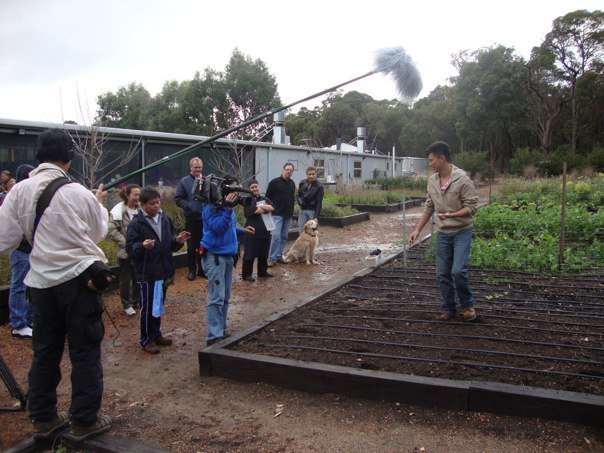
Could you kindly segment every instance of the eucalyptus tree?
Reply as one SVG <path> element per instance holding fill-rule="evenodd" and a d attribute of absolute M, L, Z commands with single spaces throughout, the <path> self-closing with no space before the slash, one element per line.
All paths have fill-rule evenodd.
<path fill-rule="evenodd" d="M 228 108 L 225 84 L 223 82 L 223 74 L 210 68 L 206 68 L 202 76 L 199 71 L 195 73 L 193 79 L 185 81 L 181 84 L 181 107 L 184 120 L 184 128 L 187 133 L 206 135 L 210 136 L 229 127 L 227 113 Z"/>
<path fill-rule="evenodd" d="M 416 102 L 411 110 L 407 112 L 406 119 L 402 123 L 399 139 L 404 155 L 424 157 L 424 151 L 429 144 L 437 140 L 445 141 L 456 150 L 463 149 L 467 134 L 461 125 L 463 119 L 457 111 L 454 86 L 439 85 L 429 95 Z"/>
<path fill-rule="evenodd" d="M 320 108 L 317 106 L 311 110 L 306 107 L 302 107 L 296 114 L 290 114 L 285 117 L 285 129 L 290 136 L 291 144 L 296 145 L 305 145 L 318 148 L 323 147 L 323 143 L 320 139 L 317 129 L 317 122 L 321 115 Z"/>
<path fill-rule="evenodd" d="M 152 109 L 152 99 L 150 93 L 143 85 L 132 82 L 126 86 L 119 88 L 116 93 L 108 92 L 98 96 L 97 100 L 98 108 L 95 122 L 99 125 L 103 126 L 145 130 L 151 128 L 153 123 L 150 116 Z"/>
<path fill-rule="evenodd" d="M 226 104 L 228 108 L 222 113 L 229 127 L 239 124 L 281 105 L 281 101 L 278 94 L 276 79 L 269 71 L 265 63 L 259 59 L 254 60 L 237 49 L 235 49 L 226 67 L 223 81 L 226 94 Z M 241 129 L 238 133 L 240 138 L 249 139 L 253 138 L 270 124 L 271 118 L 266 118 Z"/>
<path fill-rule="evenodd" d="M 522 59 L 515 55 L 513 49 L 502 46 L 497 46 L 471 52 L 471 58 L 460 63 L 459 75 L 453 79 L 454 85 L 454 96 L 458 119 L 456 127 L 464 134 L 465 148 L 469 150 L 488 150 L 491 164 L 498 162 L 501 170 L 505 170 L 508 161 L 516 147 L 524 145 L 526 134 L 524 125 L 527 121 L 525 81 L 525 71 Z"/>
<path fill-rule="evenodd" d="M 580 79 L 588 72 L 602 70 L 602 59 L 604 55 L 604 13 L 599 10 L 592 12 L 585 10 L 577 10 L 553 20 L 552 29 L 546 36 L 540 47 L 534 51 L 535 56 L 544 59 L 549 59 L 552 63 L 550 69 L 553 82 L 560 91 L 568 90 L 571 109 L 571 133 L 570 142 L 572 151 L 576 152 L 579 133 L 579 122 L 581 105 L 577 97 L 577 85 Z"/>

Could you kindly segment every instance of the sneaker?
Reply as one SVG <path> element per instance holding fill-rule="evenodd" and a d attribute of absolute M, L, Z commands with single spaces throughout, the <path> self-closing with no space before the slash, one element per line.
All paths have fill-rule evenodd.
<path fill-rule="evenodd" d="M 157 337 L 156 337 L 154 341 L 156 345 L 161 346 L 168 346 L 172 344 L 173 343 L 172 339 L 167 338 L 162 335 L 161 335 Z"/>
<path fill-rule="evenodd" d="M 282 264 L 287 264 L 287 262 L 282 258 L 278 258 L 277 261 L 277 263 Z"/>
<path fill-rule="evenodd" d="M 124 313 L 128 316 L 132 316 L 136 314 L 136 312 L 133 307 L 129 307 L 125 309 L 124 308 Z"/>
<path fill-rule="evenodd" d="M 68 412 L 59 412 L 55 418 L 49 421 L 43 422 L 33 422 L 33 428 L 34 430 L 33 439 L 37 441 L 50 439 L 59 435 L 69 429 L 69 417 Z"/>
<path fill-rule="evenodd" d="M 155 343 L 156 342 L 151 342 L 144 346 L 143 345 L 143 350 L 148 353 L 153 354 L 157 354 L 161 351 L 160 350 Z"/>
<path fill-rule="evenodd" d="M 468 322 L 475 320 L 477 316 L 474 308 L 469 307 L 462 310 L 463 321 Z"/>
<path fill-rule="evenodd" d="M 271 260 L 268 260 L 267 265 L 270 269 L 270 267 L 274 267 L 275 266 L 275 262 Z"/>
<path fill-rule="evenodd" d="M 112 421 L 111 417 L 107 415 L 98 417 L 97 422 L 88 426 L 80 426 L 72 425 L 68 433 L 63 436 L 66 440 L 78 443 L 97 435 L 101 434 L 110 430 L 112 426 Z"/>
<path fill-rule="evenodd" d="M 12 337 L 21 338 L 32 338 L 33 333 L 32 329 L 28 326 L 27 326 L 20 329 L 12 329 L 11 334 Z"/>
<path fill-rule="evenodd" d="M 255 282 L 255 278 L 251 276 L 246 276 L 242 277 L 242 280 L 245 281 L 251 282 Z"/>
<path fill-rule="evenodd" d="M 194 272 L 189 272 L 187 277 L 189 281 L 191 281 L 195 280 L 196 276 L 196 273 Z"/>
<path fill-rule="evenodd" d="M 274 277 L 273 274 L 267 272 L 267 273 L 262 274 L 258 274 L 258 277 L 261 278 L 269 278 Z"/>
<path fill-rule="evenodd" d="M 439 315 L 437 319 L 441 321 L 448 321 L 455 318 L 455 314 L 447 313 L 443 313 Z"/>

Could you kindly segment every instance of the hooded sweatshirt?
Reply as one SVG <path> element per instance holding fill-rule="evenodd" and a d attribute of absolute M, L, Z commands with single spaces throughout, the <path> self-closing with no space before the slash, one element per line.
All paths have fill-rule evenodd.
<path fill-rule="evenodd" d="M 435 213 L 455 212 L 463 208 L 467 208 L 469 212 L 469 216 L 448 218 L 442 221 L 436 217 L 436 227 L 439 232 L 448 233 L 454 233 L 462 230 L 471 227 L 473 223 L 473 217 L 477 211 L 478 201 L 474 184 L 464 170 L 452 165 L 451 179 L 444 192 L 441 192 L 439 177 L 438 173 L 435 173 L 429 177 L 427 185 L 427 197 L 424 212 L 431 216 Z"/>

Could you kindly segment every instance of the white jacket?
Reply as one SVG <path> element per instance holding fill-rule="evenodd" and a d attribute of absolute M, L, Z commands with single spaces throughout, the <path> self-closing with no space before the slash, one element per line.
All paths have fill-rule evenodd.
<path fill-rule="evenodd" d="M 95 261 L 108 262 L 103 252 L 96 244 L 105 238 L 108 228 L 108 212 L 88 189 L 77 183 L 72 183 L 61 187 L 55 194 L 39 222 L 35 237 L 35 242 L 30 257 L 30 270 L 24 281 L 27 286 L 40 289 L 53 287 L 77 277 Z M 0 254 L 6 255 L 17 248 L 23 237 L 31 244 L 36 205 L 36 201 L 50 181 L 66 174 L 58 167 L 49 163 L 43 163 L 30 173 L 30 178 L 15 185 L 0 208 L 0 223 L 2 230 L 0 237 Z"/>

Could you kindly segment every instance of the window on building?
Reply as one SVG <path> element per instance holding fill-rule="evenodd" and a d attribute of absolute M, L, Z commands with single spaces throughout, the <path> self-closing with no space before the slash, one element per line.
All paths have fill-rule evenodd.
<path fill-rule="evenodd" d="M 315 167 L 316 171 L 317 178 L 324 178 L 325 170 L 325 163 L 324 159 L 314 159 L 314 164 L 313 166 Z"/>
<path fill-rule="evenodd" d="M 353 172 L 353 177 L 356 178 L 361 178 L 362 176 L 362 161 L 354 161 Z"/>

